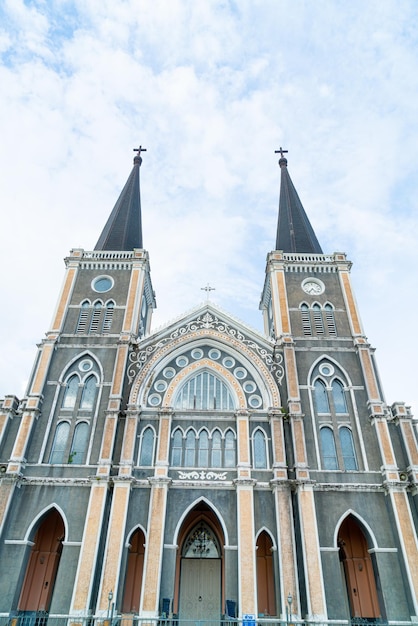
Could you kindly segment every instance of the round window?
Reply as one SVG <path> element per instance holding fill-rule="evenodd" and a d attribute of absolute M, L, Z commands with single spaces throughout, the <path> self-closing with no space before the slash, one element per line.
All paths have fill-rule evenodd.
<path fill-rule="evenodd" d="M 262 400 L 260 396 L 256 395 L 252 395 L 249 399 L 249 405 L 253 408 L 257 408 L 261 407 L 262 403 Z"/>
<path fill-rule="evenodd" d="M 176 358 L 176 364 L 180 367 L 185 367 L 189 362 L 188 358 L 184 355 L 182 355 Z"/>
<path fill-rule="evenodd" d="M 221 354 L 221 352 L 217 349 L 211 349 L 208 354 L 210 359 L 214 360 L 218 360 L 220 358 Z"/>
<path fill-rule="evenodd" d="M 103 293 L 108 291 L 112 288 L 114 284 L 114 280 L 109 276 L 100 276 L 96 278 L 95 278 L 92 283 L 92 288 L 97 292 Z"/>
<path fill-rule="evenodd" d="M 252 381 L 246 381 L 243 385 L 244 391 L 247 393 L 253 393 L 256 389 L 256 384 Z"/>
<path fill-rule="evenodd" d="M 176 372 L 175 373 L 175 369 L 172 367 L 166 367 L 163 371 L 163 376 L 166 378 L 170 379 L 174 377 Z"/>
<path fill-rule="evenodd" d="M 247 376 L 247 372 L 245 368 L 241 367 L 239 367 L 234 370 L 234 376 L 238 379 L 243 379 Z"/>
<path fill-rule="evenodd" d="M 191 353 L 192 358 L 196 360 L 201 359 L 203 356 L 203 350 L 202 350 L 199 348 L 195 348 Z"/>
<path fill-rule="evenodd" d="M 231 369 L 235 364 L 235 360 L 231 357 L 225 357 L 222 362 L 225 367 L 229 369 Z"/>
<path fill-rule="evenodd" d="M 90 359 L 86 359 L 82 361 L 81 361 L 78 367 L 81 371 L 86 372 L 93 368 L 93 363 Z"/>
<path fill-rule="evenodd" d="M 159 406 L 161 402 L 161 396 L 158 394 L 153 394 L 149 396 L 148 401 L 151 406 Z"/>
<path fill-rule="evenodd" d="M 330 376 L 334 373 L 334 369 L 333 366 L 327 363 L 323 364 L 319 367 L 319 369 L 320 373 L 325 376 Z"/>
<path fill-rule="evenodd" d="M 167 385 L 166 381 L 160 379 L 155 382 L 155 389 L 159 392 L 163 392 L 167 389 Z"/>

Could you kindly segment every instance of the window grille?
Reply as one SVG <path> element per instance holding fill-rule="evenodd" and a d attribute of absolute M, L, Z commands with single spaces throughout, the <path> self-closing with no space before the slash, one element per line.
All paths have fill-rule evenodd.
<path fill-rule="evenodd" d="M 108 302 L 110 303 L 107 303 L 103 320 L 102 329 L 102 333 L 106 333 L 110 331 L 113 317 L 114 309 L 114 303 L 112 302 Z"/>
<path fill-rule="evenodd" d="M 323 321 L 322 312 L 319 305 L 313 305 L 312 308 L 313 314 L 313 318 L 315 330 L 317 334 L 324 334 L 324 328 Z"/>
<path fill-rule="evenodd" d="M 326 324 L 327 325 L 328 333 L 331 335 L 337 335 L 336 326 L 335 322 L 334 311 L 331 305 L 327 303 L 324 307 Z"/>
<path fill-rule="evenodd" d="M 91 319 L 90 324 L 89 332 L 97 332 L 98 330 L 101 313 L 102 309 L 102 305 L 100 302 L 96 302 L 94 305 Z"/>
<path fill-rule="evenodd" d="M 187 381 L 181 388 L 178 394 L 175 404 L 175 408 L 185 409 L 210 410 L 232 410 L 234 407 L 232 396 L 224 382 L 210 372 L 204 371 L 199 373 Z"/>

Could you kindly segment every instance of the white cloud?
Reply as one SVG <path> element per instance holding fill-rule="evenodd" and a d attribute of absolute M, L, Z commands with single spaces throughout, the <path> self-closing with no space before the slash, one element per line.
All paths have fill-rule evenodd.
<path fill-rule="evenodd" d="M 417 304 L 415 268 L 418 262 L 417 155 L 418 54 L 415 34 L 418 18 L 413 0 L 399 6 L 396 0 L 347 3 L 260 1 L 101 0 L 7 1 L 0 10 L 1 151 L 0 155 L 1 249 L 3 306 L 0 343 L 3 347 L 0 393 L 23 393 L 22 381 L 29 376 L 34 347 L 48 327 L 63 275 L 62 259 L 73 246 L 92 248 L 130 171 L 133 146 L 140 142 L 147 148 L 141 173 L 144 243 L 149 250 L 158 303 L 158 322 L 168 319 L 204 299 L 201 289 L 208 281 L 216 287 L 213 299 L 243 320 L 263 328 L 257 302 L 263 285 L 265 255 L 275 244 L 280 169 L 273 151 L 281 145 L 289 149 L 289 171 L 325 251 L 344 250 L 354 262 L 353 275 L 365 330 L 377 352 L 388 401 L 403 399 L 418 408 L 413 360 L 418 347 L 413 316 Z"/>

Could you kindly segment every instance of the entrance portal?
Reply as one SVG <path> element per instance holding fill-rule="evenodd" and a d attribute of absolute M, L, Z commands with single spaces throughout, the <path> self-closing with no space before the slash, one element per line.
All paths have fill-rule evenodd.
<path fill-rule="evenodd" d="M 54 509 L 43 518 L 34 537 L 34 544 L 31 551 L 19 602 L 18 609 L 24 611 L 49 611 L 51 599 L 62 549 L 62 543 L 65 532 L 63 520 L 57 510 Z"/>
<path fill-rule="evenodd" d="M 381 616 L 381 612 L 379 606 L 372 561 L 368 549 L 366 538 L 359 525 L 351 515 L 343 523 L 338 534 L 338 545 L 340 549 L 340 560 L 343 565 L 350 607 L 351 618 L 364 618 L 373 619 Z"/>
<path fill-rule="evenodd" d="M 221 555 L 218 540 L 213 530 L 205 521 L 201 520 L 198 524 L 191 529 L 184 542 L 181 559 L 179 606 L 179 615 L 180 619 L 212 621 L 219 621 L 221 614 Z"/>

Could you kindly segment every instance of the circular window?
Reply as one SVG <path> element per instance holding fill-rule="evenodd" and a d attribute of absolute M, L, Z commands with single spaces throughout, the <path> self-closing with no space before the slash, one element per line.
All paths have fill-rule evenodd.
<path fill-rule="evenodd" d="M 221 352 L 217 349 L 211 349 L 208 354 L 209 358 L 210 358 L 213 360 L 217 360 L 220 358 L 221 354 Z"/>
<path fill-rule="evenodd" d="M 239 367 L 234 370 L 234 376 L 238 379 L 242 380 L 243 379 L 247 376 L 247 372 L 245 368 L 241 367 Z"/>
<path fill-rule="evenodd" d="M 196 360 L 201 359 L 203 356 L 203 350 L 202 350 L 199 348 L 195 348 L 191 353 L 192 358 Z"/>
<path fill-rule="evenodd" d="M 257 408 L 261 407 L 262 403 L 262 400 L 260 396 L 256 395 L 253 395 L 249 397 L 249 405 L 253 408 Z"/>
<path fill-rule="evenodd" d="M 189 359 L 185 356 L 183 355 L 176 358 L 176 364 L 180 367 L 184 367 L 189 364 Z"/>
<path fill-rule="evenodd" d="M 161 396 L 158 394 L 151 394 L 148 399 L 148 403 L 152 406 L 159 406 L 161 402 Z"/>
<path fill-rule="evenodd" d="M 114 279 L 109 276 L 100 276 L 96 278 L 95 278 L 92 283 L 92 288 L 97 292 L 103 293 L 108 291 L 113 288 L 114 283 Z"/>
<path fill-rule="evenodd" d="M 161 379 L 156 381 L 154 386 L 155 388 L 158 392 L 164 392 L 167 388 L 167 382 Z"/>
<path fill-rule="evenodd" d="M 82 361 L 81 361 L 78 367 L 79 367 L 79 370 L 86 372 L 93 368 L 93 363 L 90 359 L 86 359 Z"/>
<path fill-rule="evenodd" d="M 166 378 L 170 379 L 174 377 L 176 373 L 174 368 L 172 367 L 166 367 L 163 371 L 163 376 Z"/>
<path fill-rule="evenodd" d="M 256 384 L 252 381 L 246 381 L 243 385 L 244 391 L 247 393 L 253 393 L 256 389 Z"/>
<path fill-rule="evenodd" d="M 320 373 L 325 376 L 331 376 L 334 372 L 334 367 L 331 365 L 327 363 L 326 364 L 322 364 L 319 368 Z"/>
<path fill-rule="evenodd" d="M 225 357 L 222 362 L 225 367 L 229 369 L 231 369 L 235 364 L 235 360 L 231 357 Z"/>

